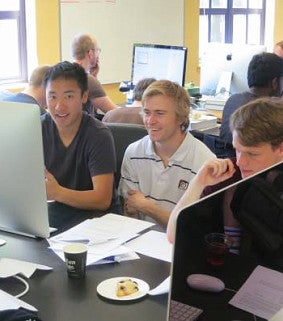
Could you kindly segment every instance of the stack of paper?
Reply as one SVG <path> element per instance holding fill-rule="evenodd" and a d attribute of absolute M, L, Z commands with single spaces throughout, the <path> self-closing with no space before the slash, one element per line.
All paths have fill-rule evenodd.
<path fill-rule="evenodd" d="M 63 247 L 71 242 L 74 243 L 84 243 L 88 245 L 87 265 L 92 264 L 111 263 L 111 262 L 135 259 L 140 257 L 131 249 L 124 246 L 124 243 L 138 236 L 138 233 L 154 225 L 153 223 L 124 216 L 110 213 L 98 218 L 89 219 L 70 229 L 60 234 L 48 239 L 51 248 L 63 261 L 64 259 Z"/>
<path fill-rule="evenodd" d="M 217 117 L 208 115 L 200 114 L 201 115 L 197 118 L 198 117 L 190 117 L 190 121 L 189 130 L 203 130 L 217 127 Z"/>

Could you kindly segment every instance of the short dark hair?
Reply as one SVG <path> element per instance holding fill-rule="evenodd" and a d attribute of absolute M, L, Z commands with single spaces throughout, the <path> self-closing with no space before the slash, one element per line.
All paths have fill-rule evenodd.
<path fill-rule="evenodd" d="M 82 94 L 88 90 L 88 82 L 87 75 L 83 67 L 76 63 L 73 63 L 66 61 L 57 64 L 51 67 L 51 68 L 46 74 L 43 81 L 44 88 L 46 89 L 48 83 L 55 80 L 59 78 L 68 79 L 73 79 L 77 81 L 79 87 L 80 87 Z"/>
<path fill-rule="evenodd" d="M 142 79 L 135 85 L 133 93 L 133 99 L 141 102 L 143 93 L 148 86 L 156 80 L 155 78 L 145 78 L 143 79 Z"/>
<path fill-rule="evenodd" d="M 275 147 L 276 147 L 283 142 L 283 100 L 278 97 L 263 97 L 254 100 L 238 108 L 230 117 L 230 128 L 231 132 L 236 131 L 241 144 L 245 146 L 256 146 L 262 143 L 268 143 Z"/>
<path fill-rule="evenodd" d="M 247 74 L 248 81 L 248 85 L 251 89 L 251 87 L 263 87 L 268 85 L 270 81 L 271 81 L 275 78 L 279 78 L 279 77 L 283 76 L 283 59 L 275 55 L 277 54 L 264 52 L 264 53 L 254 55 L 248 66 L 248 76 Z"/>

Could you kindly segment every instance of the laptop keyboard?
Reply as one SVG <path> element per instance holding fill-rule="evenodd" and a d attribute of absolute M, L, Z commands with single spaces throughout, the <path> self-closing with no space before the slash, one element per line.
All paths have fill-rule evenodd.
<path fill-rule="evenodd" d="M 203 312 L 203 310 L 186 304 L 173 300 L 170 301 L 170 306 L 169 321 L 192 321 L 197 320 L 198 316 Z"/>

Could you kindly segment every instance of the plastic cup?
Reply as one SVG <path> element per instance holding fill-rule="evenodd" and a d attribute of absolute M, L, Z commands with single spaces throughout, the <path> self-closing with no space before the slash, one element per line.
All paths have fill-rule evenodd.
<path fill-rule="evenodd" d="M 214 266 L 220 266 L 224 264 L 225 258 L 229 252 L 230 247 L 231 247 L 233 242 L 232 239 L 224 234 L 220 233 L 210 233 L 205 236 L 206 254 L 206 261 L 210 264 Z"/>

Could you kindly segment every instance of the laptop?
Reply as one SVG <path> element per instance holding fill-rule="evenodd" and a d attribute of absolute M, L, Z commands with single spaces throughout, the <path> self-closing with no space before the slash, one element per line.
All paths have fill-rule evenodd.
<path fill-rule="evenodd" d="M 42 136 L 39 107 L 37 105 L 11 102 L 0 102 L 0 205 L 0 230 L 35 237 L 49 237 L 49 224 L 44 172 L 44 162 L 42 140 Z"/>
<path fill-rule="evenodd" d="M 266 177 L 277 177 L 279 181 L 279 192 L 271 202 L 280 202 L 281 210 L 278 212 L 283 216 L 282 210 L 283 202 L 283 161 L 263 171 L 220 190 L 219 191 L 201 199 L 190 206 L 181 210 L 177 218 L 176 231 L 171 269 L 171 281 L 168 302 L 167 317 L 167 321 L 188 320 L 240 320 L 251 321 L 255 320 L 253 315 L 245 311 L 236 308 L 228 303 L 235 293 L 242 285 L 258 264 L 266 265 L 266 261 L 260 262 L 256 258 L 249 255 L 244 256 L 230 253 L 227 259 L 222 267 L 213 267 L 206 263 L 204 237 L 207 233 L 221 231 L 223 230 L 223 225 L 216 220 L 214 215 L 221 209 L 222 199 L 225 192 L 230 189 L 235 189 L 235 198 L 237 195 L 237 202 L 232 203 L 241 210 L 246 207 L 236 205 L 241 204 L 245 194 L 254 186 L 260 182 L 267 181 Z M 192 274 L 205 274 L 217 277 L 225 283 L 226 288 L 230 288 L 231 291 L 225 290 L 220 293 L 214 293 L 195 290 L 191 289 L 187 283 L 187 277 Z M 175 305 L 180 305 L 185 311 L 187 305 L 193 308 L 193 312 L 197 314 L 193 317 L 178 318 L 175 314 Z M 283 271 L 283 265 L 278 269 Z M 263 212 L 263 207 L 254 206 L 260 208 Z M 275 176 L 280 172 L 281 176 Z M 258 321 L 263 319 L 257 317 Z"/>

